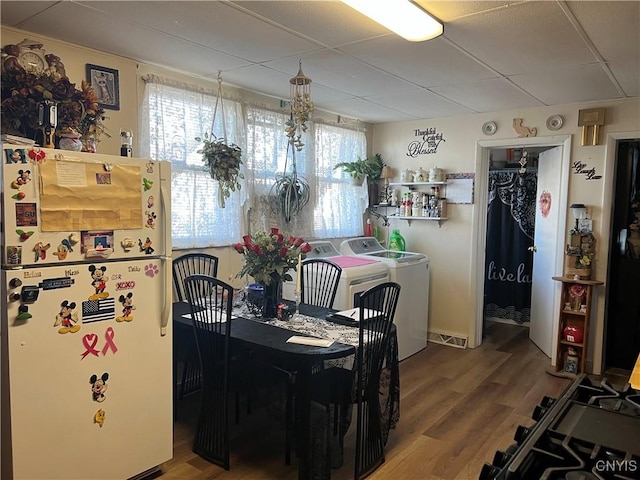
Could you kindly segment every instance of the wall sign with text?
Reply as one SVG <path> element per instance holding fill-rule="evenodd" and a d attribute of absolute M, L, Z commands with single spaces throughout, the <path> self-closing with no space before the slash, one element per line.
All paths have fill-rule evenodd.
<path fill-rule="evenodd" d="M 408 144 L 406 155 L 414 158 L 423 155 L 436 154 L 440 143 L 447 141 L 443 137 L 443 133 L 438 133 L 435 127 L 423 129 L 414 129 L 414 136 L 417 137 Z"/>

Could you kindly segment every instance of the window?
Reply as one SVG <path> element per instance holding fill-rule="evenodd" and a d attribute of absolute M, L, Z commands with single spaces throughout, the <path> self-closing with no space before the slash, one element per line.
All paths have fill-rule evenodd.
<path fill-rule="evenodd" d="M 284 134 L 284 124 L 288 118 L 286 114 L 257 107 L 247 107 L 247 145 L 248 169 L 255 196 L 250 219 L 252 231 L 277 226 L 285 231 L 293 232 L 306 238 L 332 238 L 362 235 L 362 214 L 366 206 L 366 191 L 363 195 L 362 188 L 353 186 L 347 176 L 339 170 L 333 169 L 336 164 L 345 159 L 355 159 L 366 156 L 366 140 L 364 132 L 316 122 L 309 125 L 305 138 L 306 144 L 302 151 L 287 150 L 287 138 Z M 291 170 L 291 161 L 294 154 L 298 173 L 310 184 L 312 194 L 310 202 L 304 209 L 310 213 L 295 216 L 287 226 L 267 198 L 276 174 Z"/>
<path fill-rule="evenodd" d="M 212 131 L 219 138 L 226 138 L 229 143 L 235 143 L 243 147 L 244 141 L 241 103 L 225 99 L 222 110 L 220 101 L 216 107 L 216 97 L 212 92 L 202 91 L 186 85 L 164 81 L 149 75 L 145 80 L 144 101 L 141 118 L 141 156 L 158 160 L 167 160 L 171 162 L 172 172 L 172 234 L 173 248 L 180 249 L 228 245 L 237 242 L 244 233 L 242 206 L 246 198 L 246 184 L 242 186 L 241 195 L 232 195 L 226 202 L 225 209 L 218 206 L 219 187 L 204 166 L 201 155 L 197 153 L 201 144 L 194 139 Z M 215 123 L 212 128 L 215 111 Z"/>
<path fill-rule="evenodd" d="M 315 124 L 315 161 L 313 165 L 314 175 L 316 179 L 314 218 L 314 236 L 318 238 L 352 237 L 363 234 L 362 219 L 362 214 L 366 206 L 365 202 L 367 198 L 366 183 L 361 187 L 354 186 L 345 174 L 339 170 L 334 170 L 334 166 L 341 161 L 348 161 L 366 157 L 366 141 L 364 132 L 329 125 Z"/>
<path fill-rule="evenodd" d="M 144 77 L 145 89 L 141 120 L 140 156 L 172 162 L 172 230 L 173 248 L 180 249 L 233 245 L 248 231 L 267 230 L 274 227 L 308 238 L 329 238 L 357 236 L 363 234 L 362 215 L 366 207 L 366 188 L 352 186 L 348 176 L 333 167 L 339 162 L 366 156 L 366 140 L 364 132 L 349 128 L 316 122 L 308 124 L 304 149 L 300 151 L 289 149 L 284 129 L 288 115 L 281 112 L 248 105 L 244 115 L 242 103 L 224 98 L 224 109 L 216 105 L 216 94 L 203 89 L 149 75 Z M 242 147 L 245 178 L 239 195 L 233 193 L 222 209 L 218 203 L 218 186 L 205 169 L 199 149 L 201 144 L 194 139 L 211 131 L 214 117 L 213 131 L 218 138 L 223 138 Z M 302 214 L 294 216 L 289 224 L 285 223 L 269 195 L 277 173 L 291 172 L 293 154 L 296 162 L 298 175 L 304 177 L 311 189 L 311 198 Z M 246 225 L 245 209 L 249 209 L 249 225 Z"/>

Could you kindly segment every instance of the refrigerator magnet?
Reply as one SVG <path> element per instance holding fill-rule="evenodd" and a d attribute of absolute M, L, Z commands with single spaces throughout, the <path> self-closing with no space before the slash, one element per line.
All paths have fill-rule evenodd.
<path fill-rule="evenodd" d="M 21 191 L 19 191 L 19 192 L 13 195 L 12 196 L 11 198 L 18 201 L 22 200 L 26 197 L 26 193 Z"/>
<path fill-rule="evenodd" d="M 24 150 L 18 149 L 12 150 L 14 149 L 5 149 L 6 162 L 7 164 L 20 163 L 27 163 L 26 156 Z"/>
<path fill-rule="evenodd" d="M 58 257 L 58 260 L 65 260 L 69 252 L 73 251 L 67 239 L 63 239 L 53 254 L 54 255 Z"/>
<path fill-rule="evenodd" d="M 130 322 L 134 319 L 132 313 L 136 308 L 133 304 L 132 298 L 133 296 L 133 292 L 129 292 L 126 296 L 124 295 L 119 295 L 119 301 L 123 307 L 121 316 L 116 317 L 116 321 L 119 322 L 125 321 Z"/>
<path fill-rule="evenodd" d="M 145 253 L 145 254 L 149 255 L 153 254 L 155 250 L 152 247 L 152 242 L 149 237 L 146 237 L 146 240 L 143 242 L 140 238 L 138 242 L 140 250 L 140 251 Z"/>
<path fill-rule="evenodd" d="M 106 398 L 105 394 L 108 387 L 106 383 L 110 375 L 106 372 L 99 377 L 95 374 L 91 375 L 90 380 L 92 396 L 94 401 L 102 403 Z"/>
<path fill-rule="evenodd" d="M 104 423 L 106 414 L 104 410 L 100 409 L 95 413 L 94 418 L 94 423 L 98 424 L 102 429 Z"/>
<path fill-rule="evenodd" d="M 58 333 L 62 334 L 71 333 L 75 333 L 81 329 L 81 327 L 78 323 L 78 313 L 74 311 L 76 308 L 76 303 L 64 300 L 61 304 L 59 313 L 56 316 L 54 327 L 60 326 Z"/>
<path fill-rule="evenodd" d="M 148 210 L 144 212 L 147 218 L 145 225 L 146 229 L 147 228 L 155 229 L 155 221 L 157 217 L 156 213 Z"/>
<path fill-rule="evenodd" d="M 38 226 L 37 216 L 36 203 L 15 203 L 16 222 L 16 226 L 20 227 L 29 226 Z"/>
<path fill-rule="evenodd" d="M 29 239 L 34 233 L 34 231 L 24 231 L 20 229 L 17 229 L 16 232 L 19 236 L 20 241 L 25 241 Z"/>
<path fill-rule="evenodd" d="M 145 274 L 146 275 L 152 278 L 157 275 L 159 274 L 159 270 L 156 264 L 150 263 L 151 264 L 144 266 Z"/>
<path fill-rule="evenodd" d="M 130 237 L 125 237 L 121 242 L 122 247 L 125 252 L 129 252 L 134 246 L 135 244 L 134 240 Z"/>
<path fill-rule="evenodd" d="M 150 161 L 149 160 L 146 164 L 146 172 L 149 173 L 153 173 L 154 169 L 154 162 Z"/>
<path fill-rule="evenodd" d="M 31 181 L 31 170 L 25 169 L 19 169 L 18 172 L 18 177 L 11 184 L 12 189 L 19 189 L 26 184 Z"/>
<path fill-rule="evenodd" d="M 22 262 L 22 246 L 6 246 L 7 258 L 7 263 L 11 265 L 20 265 Z"/>
<path fill-rule="evenodd" d="M 74 245 L 78 243 L 80 240 L 80 238 L 78 234 L 76 233 L 71 233 L 68 238 L 70 243 L 70 244 Z"/>
<path fill-rule="evenodd" d="M 36 262 L 40 260 L 45 260 L 46 258 L 46 253 L 49 248 L 50 248 L 50 244 L 49 243 L 45 244 L 42 242 L 37 242 L 34 247 L 33 250 L 35 252 L 35 256 L 34 261 Z"/>
<path fill-rule="evenodd" d="M 154 182 L 152 180 L 145 178 L 143 178 L 143 187 L 145 192 L 151 189 L 153 185 Z"/>
<path fill-rule="evenodd" d="M 109 292 L 105 292 L 106 286 L 106 282 L 108 281 L 108 277 L 106 274 L 107 267 L 103 266 L 99 267 L 99 268 L 94 265 L 90 265 L 88 269 L 91 275 L 92 280 L 91 285 L 94 287 L 95 293 L 89 297 L 89 300 L 97 300 L 109 297 Z"/>
<path fill-rule="evenodd" d="M 46 157 L 46 152 L 41 149 L 42 148 L 37 147 L 33 147 L 28 150 L 28 156 L 33 162 L 38 163 L 45 161 Z"/>

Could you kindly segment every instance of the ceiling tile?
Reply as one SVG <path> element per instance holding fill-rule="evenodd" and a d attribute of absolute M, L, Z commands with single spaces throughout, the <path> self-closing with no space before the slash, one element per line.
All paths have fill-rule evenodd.
<path fill-rule="evenodd" d="M 476 111 L 477 112 L 486 112 L 504 110 L 515 108 L 526 108 L 542 106 L 540 102 L 523 93 L 517 88 L 504 79 L 490 79 L 477 82 L 454 84 L 441 86 L 432 88 L 431 90 L 441 95 Z"/>
<path fill-rule="evenodd" d="M 570 67 L 548 71 L 542 71 L 510 77 L 512 81 L 532 94 L 548 105 L 553 105 L 561 103 L 570 103 L 620 98 L 620 95 L 600 65 L 585 65 L 587 66 Z"/>

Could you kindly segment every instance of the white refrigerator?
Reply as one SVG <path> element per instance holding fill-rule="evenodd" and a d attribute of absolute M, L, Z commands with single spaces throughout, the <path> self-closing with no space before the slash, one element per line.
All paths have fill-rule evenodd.
<path fill-rule="evenodd" d="M 4 144 L 1 177 L 1 276 L 2 300 L 0 330 L 1 380 L 1 479 L 6 480 L 121 480 L 148 474 L 172 458 L 173 445 L 172 380 L 170 188 L 170 165 L 166 162 Z"/>

